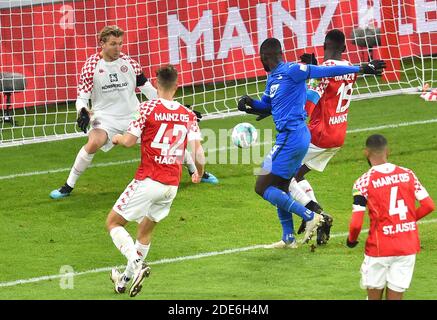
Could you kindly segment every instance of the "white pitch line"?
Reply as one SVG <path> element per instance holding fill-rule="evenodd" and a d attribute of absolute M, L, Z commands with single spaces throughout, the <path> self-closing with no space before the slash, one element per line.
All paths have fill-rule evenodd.
<path fill-rule="evenodd" d="M 396 124 L 391 124 L 373 127 L 353 129 L 346 132 L 349 133 L 353 133 L 371 131 L 375 130 L 390 129 L 401 127 L 411 126 L 424 124 L 435 123 L 437 122 L 437 119 L 428 119 L 430 120 L 417 121 L 400 123 Z M 12 179 L 20 177 L 24 177 L 38 175 L 49 174 L 63 172 L 68 172 L 71 170 L 71 166 L 67 168 L 63 168 L 41 171 L 28 172 L 8 175 L 0 176 L 0 180 Z M 139 162 L 139 158 L 128 160 L 100 163 L 91 165 L 90 168 L 97 167 L 103 167 L 120 165 Z M 236 146 L 225 146 L 227 147 L 222 147 L 205 150 L 208 152 L 212 152 L 223 151 L 231 149 L 236 149 Z M 254 144 L 257 146 L 264 145 L 272 143 L 272 141 L 265 141 L 265 142 Z"/>
<path fill-rule="evenodd" d="M 171 263 L 192 260 L 194 260 L 221 255 L 237 253 L 248 251 L 256 249 L 265 248 L 266 245 L 255 245 L 246 247 L 225 250 L 221 251 L 217 251 L 202 253 L 194 255 L 171 258 L 166 258 L 155 261 L 149 262 L 150 265 L 168 264 Z M 16 286 L 22 284 L 34 283 L 38 282 L 51 280 L 63 278 L 70 276 L 77 276 L 96 273 L 107 272 L 114 268 L 124 268 L 125 266 L 117 266 L 94 269 L 79 272 L 58 274 L 18 280 L 7 282 L 0 282 L 0 287 L 7 287 Z M 348 232 L 341 233 L 332 234 L 330 238 L 344 237 L 348 235 Z M 419 221 L 418 224 L 425 224 L 436 223 L 437 219 L 428 219 L 430 220 Z M 367 233 L 369 229 L 363 229 L 360 233 Z"/>
<path fill-rule="evenodd" d="M 22 173 L 15 174 L 4 176 L 0 176 L 0 180 L 11 179 L 13 179 L 19 177 L 23 177 L 48 174 L 63 172 L 66 172 L 71 170 L 71 166 L 70 168 L 64 168 L 54 169 L 43 171 L 38 171 Z M 111 162 L 100 163 L 94 164 L 89 166 L 89 168 L 96 167 L 103 167 L 119 165 L 132 163 L 136 163 L 140 161 L 139 157 L 138 159 L 125 160 L 121 161 Z"/>
<path fill-rule="evenodd" d="M 437 122 L 437 119 L 431 119 L 427 120 L 409 122 L 405 122 L 396 124 L 391 124 L 373 127 L 367 128 L 361 128 L 349 130 L 348 129 L 347 133 L 353 133 L 371 131 L 376 130 L 389 129 L 402 127 L 418 125 L 424 124 L 435 123 Z"/>

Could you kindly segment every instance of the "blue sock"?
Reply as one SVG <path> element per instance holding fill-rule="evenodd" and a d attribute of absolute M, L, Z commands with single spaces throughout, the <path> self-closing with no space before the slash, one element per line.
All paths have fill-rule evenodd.
<path fill-rule="evenodd" d="M 306 221 L 312 220 L 314 216 L 314 212 L 312 212 L 296 201 L 287 193 L 273 186 L 269 186 L 265 191 L 262 197 L 278 208 L 290 213 L 294 213 L 298 215 Z"/>
<path fill-rule="evenodd" d="M 294 227 L 293 223 L 292 214 L 279 208 L 277 210 L 279 220 L 281 224 L 283 233 L 282 238 L 282 239 L 285 243 L 289 243 L 293 242 L 294 238 Z"/>

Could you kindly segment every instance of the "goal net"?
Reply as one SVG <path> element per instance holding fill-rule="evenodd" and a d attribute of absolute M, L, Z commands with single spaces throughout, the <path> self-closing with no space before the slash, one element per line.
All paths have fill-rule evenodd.
<path fill-rule="evenodd" d="M 283 43 L 285 61 L 297 61 L 303 52 L 314 52 L 320 64 L 323 60 L 323 40 L 327 31 L 334 28 L 340 29 L 346 34 L 347 48 L 344 57 L 356 65 L 372 58 L 381 58 L 387 61 L 388 67 L 382 79 L 372 76 L 360 77 L 354 89 L 354 99 L 420 91 L 426 83 L 431 88 L 437 86 L 437 12 L 436 1 L 422 0 L 301 0 L 278 1 L 258 0 L 89 0 L 64 1 L 42 0 L 0 1 L 0 101 L 2 109 L 0 127 L 0 146 L 4 146 L 82 136 L 76 125 L 75 101 L 79 73 L 87 57 L 99 51 L 96 34 L 106 25 L 117 25 L 125 30 L 123 52 L 140 62 L 146 76 L 154 81 L 155 71 L 159 66 L 169 63 L 176 65 L 180 75 L 179 101 L 193 106 L 207 118 L 222 117 L 238 114 L 236 107 L 237 98 L 246 93 L 259 98 L 264 89 L 266 76 L 259 59 L 258 50 L 263 40 L 269 37 L 276 37 Z"/>

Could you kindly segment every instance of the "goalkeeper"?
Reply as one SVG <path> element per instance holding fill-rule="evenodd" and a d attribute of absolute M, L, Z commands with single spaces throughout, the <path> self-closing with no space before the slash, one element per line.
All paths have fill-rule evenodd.
<path fill-rule="evenodd" d="M 300 167 L 303 159 L 308 149 L 311 137 L 310 133 L 306 124 L 306 112 L 304 108 L 306 99 L 306 80 L 310 78 L 330 77 L 352 73 L 381 74 L 385 64 L 382 60 L 374 60 L 360 67 L 356 66 L 320 66 L 283 62 L 281 45 L 278 39 L 268 38 L 262 44 L 260 48 L 260 56 L 264 69 L 270 73 L 267 79 L 266 89 L 261 100 L 254 100 L 247 96 L 241 97 L 238 104 L 238 110 L 260 115 L 261 117 L 272 114 L 277 131 L 276 142 L 268 156 L 264 160 L 261 173 L 257 179 L 255 187 L 256 193 L 272 204 L 277 207 L 277 212 L 283 231 L 282 239 L 283 247 L 296 247 L 297 243 L 294 237 L 294 229 L 292 217 L 293 212 L 306 221 L 306 228 L 302 243 L 308 242 L 318 227 L 323 225 L 323 216 L 308 209 L 293 199 L 288 192 L 290 181 Z"/>

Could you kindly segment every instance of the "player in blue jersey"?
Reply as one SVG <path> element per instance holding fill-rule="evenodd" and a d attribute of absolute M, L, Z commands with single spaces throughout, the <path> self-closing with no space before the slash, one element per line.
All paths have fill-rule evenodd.
<path fill-rule="evenodd" d="M 307 243 L 311 238 L 316 230 L 324 221 L 323 216 L 308 209 L 293 199 L 288 192 L 288 187 L 292 178 L 300 167 L 309 146 L 311 136 L 305 121 L 307 116 L 305 109 L 306 97 L 306 79 L 328 77 L 352 73 L 381 74 L 385 64 L 382 60 L 374 60 L 362 66 L 319 66 L 285 62 L 282 59 L 282 49 L 279 40 L 272 38 L 267 38 L 260 47 L 260 57 L 265 71 L 270 73 L 267 79 L 266 89 L 261 100 L 256 100 L 246 96 L 241 97 L 238 104 L 238 110 L 260 115 L 272 114 L 277 131 L 276 142 L 268 156 L 264 160 L 261 173 L 257 179 L 255 189 L 256 193 L 277 207 L 278 216 L 283 230 L 282 240 L 278 243 L 273 244 L 272 247 L 295 248 L 297 244 L 294 235 L 292 213 L 296 214 L 306 221 L 306 228 L 302 243 Z"/>

